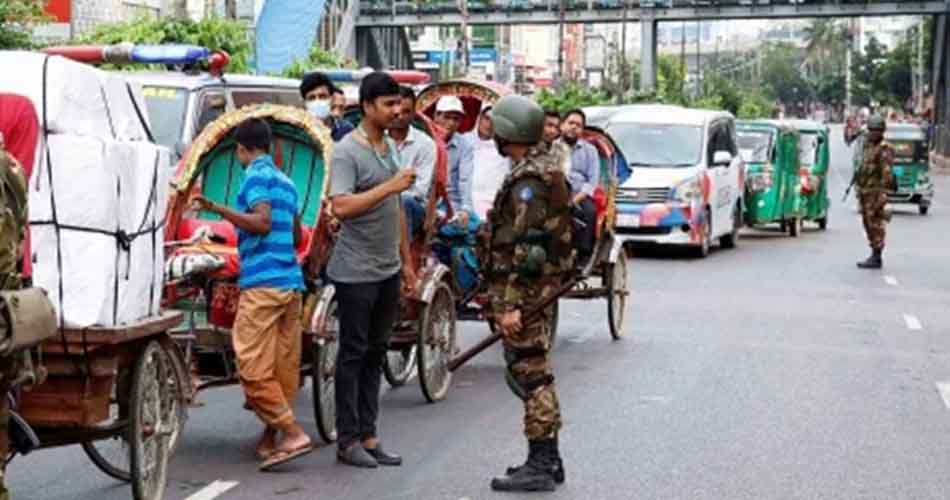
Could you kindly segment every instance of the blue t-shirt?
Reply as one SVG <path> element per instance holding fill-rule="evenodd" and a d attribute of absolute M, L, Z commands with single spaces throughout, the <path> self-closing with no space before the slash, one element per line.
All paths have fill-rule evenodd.
<path fill-rule="evenodd" d="M 355 130 L 354 126 L 349 122 L 343 119 L 337 119 L 331 132 L 331 137 L 334 142 L 339 142 L 347 135 Z"/>
<path fill-rule="evenodd" d="M 297 261 L 294 246 L 294 220 L 298 204 L 298 194 L 292 181 L 278 169 L 269 155 L 261 155 L 248 166 L 237 200 L 238 211 L 249 213 L 258 204 L 264 202 L 269 203 L 271 208 L 271 231 L 265 235 L 254 234 L 238 229 L 238 249 L 241 261 L 239 283 L 240 289 L 259 288 L 271 288 L 285 290 L 303 290 L 304 286 L 301 268 Z"/>

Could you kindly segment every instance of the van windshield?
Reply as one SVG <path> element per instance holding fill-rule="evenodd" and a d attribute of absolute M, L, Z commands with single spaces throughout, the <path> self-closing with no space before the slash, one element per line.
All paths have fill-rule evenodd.
<path fill-rule="evenodd" d="M 152 86 L 145 86 L 142 90 L 144 95 L 151 129 L 155 142 L 169 148 L 174 152 L 177 143 L 181 140 L 184 127 L 188 96 L 187 90 L 180 88 Z"/>
<path fill-rule="evenodd" d="M 617 143 L 624 157 L 635 167 L 691 167 L 697 165 L 701 160 L 703 138 L 702 127 L 690 125 L 666 124 L 614 123 L 609 126 L 607 131 Z"/>
<path fill-rule="evenodd" d="M 765 130 L 737 130 L 737 137 L 740 154 L 746 163 L 764 163 L 769 162 L 772 143 L 772 132 Z"/>

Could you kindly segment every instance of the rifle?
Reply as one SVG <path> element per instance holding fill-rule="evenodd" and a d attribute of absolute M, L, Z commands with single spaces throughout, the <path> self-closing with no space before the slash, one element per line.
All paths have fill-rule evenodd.
<path fill-rule="evenodd" d="M 858 167 L 854 168 L 852 177 L 842 199 L 843 204 L 847 199 L 857 180 L 858 173 L 863 163 L 863 154 L 864 142 L 862 141 L 860 145 L 861 149 L 860 156 L 861 154 L 861 161 L 858 161 Z M 866 133 L 866 129 L 862 127 L 852 138 L 848 144 L 849 146 L 859 139 Z"/>
<path fill-rule="evenodd" d="M 842 203 L 846 202 L 851 191 L 856 182 L 858 174 L 858 169 L 855 169 L 849 184 L 846 189 L 843 196 Z"/>

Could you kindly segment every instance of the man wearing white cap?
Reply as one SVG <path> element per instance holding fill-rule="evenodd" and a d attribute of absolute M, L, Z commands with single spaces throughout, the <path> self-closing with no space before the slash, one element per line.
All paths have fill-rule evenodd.
<path fill-rule="evenodd" d="M 494 127 L 488 112 L 492 109 L 492 105 L 486 102 L 482 107 L 475 129 L 466 136 L 470 143 L 473 151 L 472 198 L 475 211 L 481 220 L 485 221 L 487 211 L 491 208 L 496 194 L 510 170 L 510 160 L 500 155 L 493 138 Z"/>
<path fill-rule="evenodd" d="M 443 96 L 437 101 L 435 119 L 436 123 L 446 131 L 445 139 L 448 156 L 448 169 L 449 183 L 448 190 L 449 200 L 461 226 L 468 227 L 470 215 L 474 213 L 472 198 L 472 185 L 473 159 L 471 144 L 458 130 L 464 115 L 464 108 L 460 99 L 455 96 Z"/>

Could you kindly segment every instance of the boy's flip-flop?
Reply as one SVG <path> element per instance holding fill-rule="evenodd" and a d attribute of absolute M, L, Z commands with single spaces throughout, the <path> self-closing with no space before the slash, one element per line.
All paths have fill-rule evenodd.
<path fill-rule="evenodd" d="M 291 451 L 281 450 L 277 449 L 264 461 L 259 465 L 259 470 L 264 471 L 269 471 L 278 465 L 283 464 L 308 454 L 312 452 L 314 448 L 312 442 Z"/>

